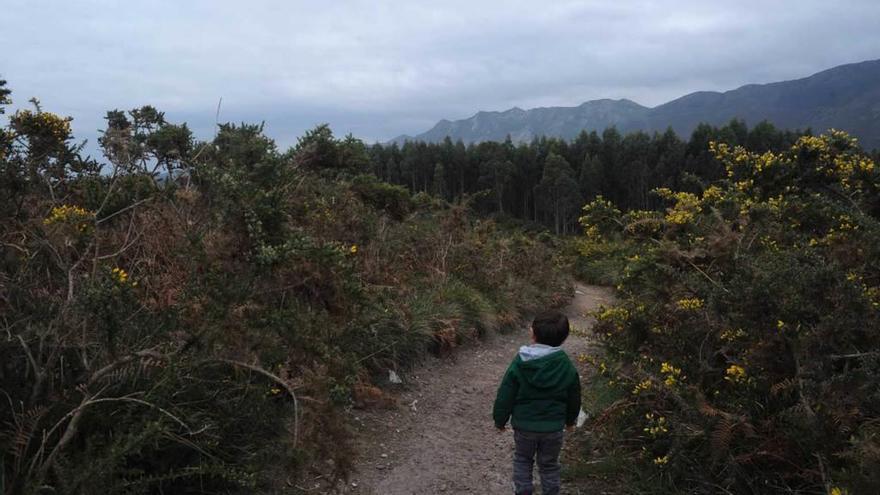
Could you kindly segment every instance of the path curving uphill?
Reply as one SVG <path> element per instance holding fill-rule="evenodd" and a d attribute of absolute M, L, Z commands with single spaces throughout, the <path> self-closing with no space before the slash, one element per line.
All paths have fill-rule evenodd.
<path fill-rule="evenodd" d="M 424 366 L 403 377 L 408 387 L 392 410 L 352 411 L 359 431 L 358 459 L 354 475 L 342 489 L 343 493 L 370 495 L 454 494 L 508 494 L 513 491 L 510 479 L 513 440 L 511 432 L 497 433 L 491 419 L 491 408 L 499 380 L 519 347 L 528 341 L 526 328 L 507 335 L 493 335 L 456 353 L 453 359 L 432 359 Z M 587 329 L 595 322 L 584 314 L 612 301 L 611 291 L 606 288 L 577 284 L 574 298 L 565 310 L 574 328 Z M 590 343 L 584 336 L 572 335 L 563 346 L 572 358 L 589 350 Z"/>

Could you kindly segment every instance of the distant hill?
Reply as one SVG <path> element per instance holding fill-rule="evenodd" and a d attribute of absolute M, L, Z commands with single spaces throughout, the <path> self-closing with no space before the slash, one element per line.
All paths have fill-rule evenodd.
<path fill-rule="evenodd" d="M 818 132 L 831 128 L 846 130 L 858 138 L 866 149 L 880 148 L 880 59 L 839 66 L 801 79 L 765 84 L 751 84 L 726 92 L 695 92 L 653 108 L 646 107 L 627 99 L 616 100 L 606 99 L 589 101 L 575 107 L 545 107 L 526 110 L 514 108 L 501 112 L 480 112 L 469 118 L 455 121 L 441 120 L 431 129 L 415 136 L 400 136 L 391 141 L 401 143 L 407 140 L 434 142 L 442 141 L 446 136 L 466 143 L 504 140 L 508 135 L 515 141 L 527 141 L 542 135 L 572 139 L 583 130 L 603 130 L 614 125 L 621 131 L 662 131 L 671 126 L 680 136 L 688 136 L 700 122 L 721 125 L 736 117 L 751 125 L 767 119 L 779 128 L 794 129 L 811 128 Z"/>

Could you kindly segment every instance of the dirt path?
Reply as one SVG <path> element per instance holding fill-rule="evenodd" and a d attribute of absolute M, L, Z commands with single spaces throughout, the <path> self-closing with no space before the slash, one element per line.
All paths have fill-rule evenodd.
<path fill-rule="evenodd" d="M 359 433 L 359 459 L 355 473 L 344 489 L 344 493 L 389 495 L 450 493 L 463 494 L 509 494 L 513 434 L 496 432 L 491 421 L 491 410 L 498 382 L 519 346 L 528 343 L 525 327 L 521 331 L 507 335 L 494 335 L 459 352 L 451 359 L 431 359 L 425 366 L 402 377 L 406 385 L 396 408 L 391 410 L 352 411 Z M 574 328 L 586 329 L 594 322 L 583 314 L 611 301 L 611 293 L 605 288 L 577 285 L 575 298 L 565 310 Z M 584 337 L 572 335 L 563 346 L 572 358 L 588 350 L 590 344 Z"/>

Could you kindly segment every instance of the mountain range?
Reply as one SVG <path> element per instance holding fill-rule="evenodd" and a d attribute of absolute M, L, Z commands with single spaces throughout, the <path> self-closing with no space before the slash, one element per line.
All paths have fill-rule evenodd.
<path fill-rule="evenodd" d="M 572 139 L 582 131 L 600 131 L 613 126 L 622 132 L 641 131 L 663 131 L 670 127 L 680 136 L 687 137 L 699 123 L 722 125 L 734 118 L 742 119 L 751 126 L 765 119 L 782 129 L 811 129 L 815 132 L 822 132 L 830 128 L 845 130 L 858 138 L 863 147 L 868 150 L 880 148 L 880 59 L 838 66 L 800 79 L 764 84 L 750 84 L 725 92 L 701 91 L 692 93 L 652 108 L 627 99 L 604 99 L 588 101 L 576 107 L 543 107 L 524 110 L 516 107 L 505 111 L 479 112 L 470 118 L 452 121 L 443 119 L 426 132 L 413 136 L 399 136 L 391 141 L 400 144 L 406 141 L 440 142 L 446 137 L 468 143 L 505 140 L 508 135 L 515 142 L 529 141 L 535 137 L 548 136 Z"/>

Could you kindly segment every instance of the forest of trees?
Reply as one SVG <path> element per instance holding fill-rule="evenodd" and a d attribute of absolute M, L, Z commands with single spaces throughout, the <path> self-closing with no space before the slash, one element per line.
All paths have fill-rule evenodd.
<path fill-rule="evenodd" d="M 543 137 L 528 143 L 515 144 L 510 140 L 467 145 L 447 139 L 440 143 L 407 142 L 402 146 L 377 144 L 368 149 L 371 171 L 382 180 L 407 187 L 416 192 L 429 192 L 452 202 L 473 195 L 475 208 L 484 213 L 495 213 L 542 224 L 559 234 L 575 233 L 582 205 L 601 195 L 623 209 L 653 209 L 661 206 L 661 199 L 649 194 L 654 188 L 665 187 L 677 190 L 700 190 L 702 184 L 717 180 L 723 173 L 723 168 L 707 150 L 711 141 L 743 146 L 756 152 L 777 151 L 791 147 L 800 135 L 810 133 L 780 130 L 767 122 L 762 122 L 749 129 L 743 121 L 735 120 L 720 128 L 701 124 L 685 142 L 670 129 L 663 133 L 648 134 L 639 132 L 623 135 L 613 127 L 601 133 L 584 131 L 573 141 Z"/>

